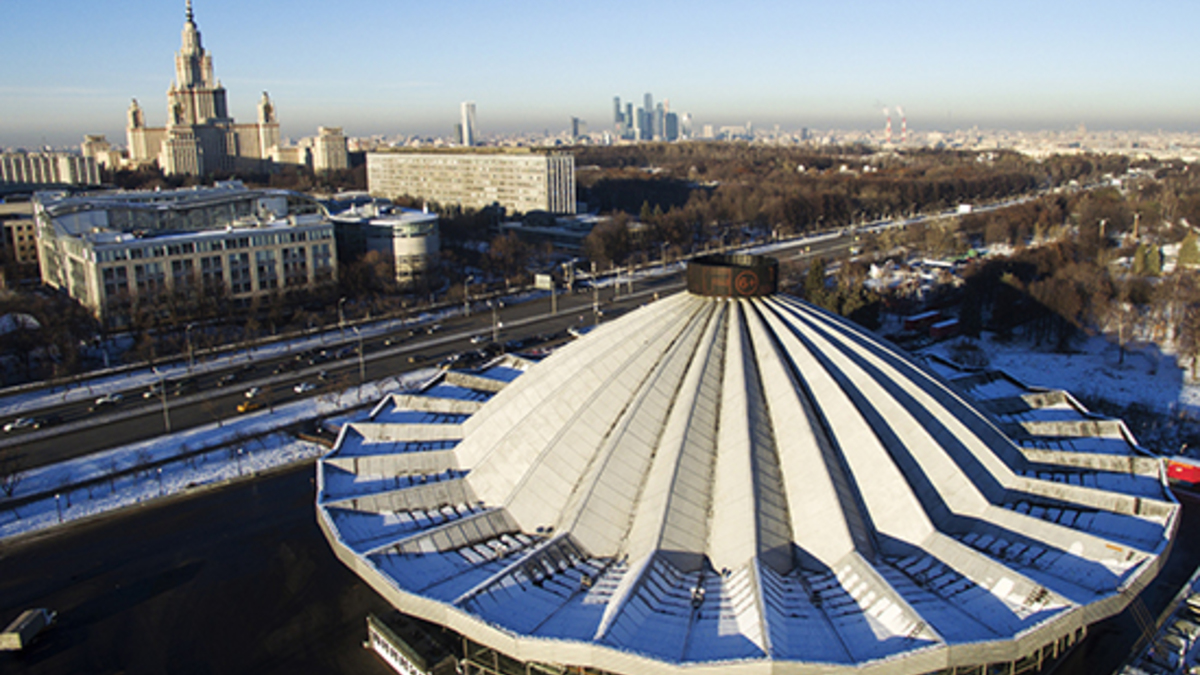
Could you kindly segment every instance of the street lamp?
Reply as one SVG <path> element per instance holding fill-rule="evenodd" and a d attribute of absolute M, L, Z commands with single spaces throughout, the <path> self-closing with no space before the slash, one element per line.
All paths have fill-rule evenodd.
<path fill-rule="evenodd" d="M 56 492 L 55 496 L 56 506 L 58 517 L 58 522 L 61 523 L 63 522 L 63 518 L 61 505 L 60 500 L 60 494 Z"/>
<path fill-rule="evenodd" d="M 157 478 L 159 483 L 160 491 L 160 497 L 164 495 L 164 490 L 162 476 L 162 468 L 158 466 L 157 471 Z"/>
<path fill-rule="evenodd" d="M 338 302 L 338 306 L 339 328 L 340 332 L 344 335 L 344 327 L 345 323 L 343 306 L 346 301 L 347 297 L 341 297 Z"/>
<path fill-rule="evenodd" d="M 241 459 L 243 452 L 243 448 L 239 447 L 237 450 L 236 456 L 239 478 L 242 474 Z"/>
<path fill-rule="evenodd" d="M 474 279 L 473 274 L 464 280 L 464 316 L 469 318 L 470 314 L 469 285 Z"/>
<path fill-rule="evenodd" d="M 152 371 L 159 377 L 159 392 L 163 409 L 164 426 L 166 434 L 171 432 L 171 426 L 169 412 L 168 399 L 165 386 L 165 374 L 159 371 L 156 367 L 152 367 Z"/>
<path fill-rule="evenodd" d="M 356 335 L 358 339 L 358 352 L 360 371 L 360 387 L 365 383 L 365 367 L 363 341 L 363 335 L 357 327 L 352 327 L 352 330 Z"/>
<path fill-rule="evenodd" d="M 498 342 L 498 335 L 499 329 L 502 325 L 498 319 L 498 308 L 503 307 L 503 302 L 499 301 L 492 302 L 494 301 L 489 300 L 488 305 L 492 311 L 492 342 L 494 343 Z"/>
<path fill-rule="evenodd" d="M 195 324 L 193 323 L 188 323 L 185 329 L 185 334 L 187 342 L 189 363 L 188 364 L 188 370 L 189 374 L 192 373 L 194 366 L 194 352 L 191 334 Z"/>

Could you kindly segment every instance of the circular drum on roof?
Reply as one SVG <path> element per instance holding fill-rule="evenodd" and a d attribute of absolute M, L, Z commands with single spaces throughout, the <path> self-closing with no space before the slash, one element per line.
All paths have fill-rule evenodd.
<path fill-rule="evenodd" d="M 690 293 L 703 296 L 744 298 L 766 296 L 776 293 L 778 276 L 778 261 L 770 256 L 736 255 L 713 255 L 697 258 L 689 262 L 687 269 L 687 288 Z"/>

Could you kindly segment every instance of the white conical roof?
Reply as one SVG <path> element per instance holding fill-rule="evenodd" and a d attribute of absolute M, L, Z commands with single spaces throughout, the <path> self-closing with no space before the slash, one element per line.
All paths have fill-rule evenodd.
<path fill-rule="evenodd" d="M 943 663 L 972 663 L 968 650 L 989 644 L 986 661 L 1022 655 L 1120 608 L 1156 572 L 1178 512 L 1152 468 L 1144 472 L 1035 464 L 961 393 L 880 339 L 846 321 L 789 296 L 714 297 L 683 293 L 652 304 L 601 328 L 516 378 L 470 415 L 452 419 L 436 452 L 413 452 L 404 442 L 428 442 L 431 425 L 393 425 L 390 433 L 357 428 L 364 442 L 326 459 L 326 480 L 353 455 L 370 454 L 376 473 L 436 473 L 440 498 L 413 496 L 431 483 L 387 487 L 388 500 L 350 505 L 323 486 L 327 522 L 344 536 L 351 522 L 439 507 L 446 521 L 408 530 L 381 530 L 358 555 L 401 590 L 400 609 L 435 619 L 519 658 L 639 671 L 617 657 L 629 655 L 677 665 L 787 661 L 853 667 L 880 660 L 897 663 L 895 672 L 926 672 Z M 384 459 L 370 445 L 390 442 Z"/>

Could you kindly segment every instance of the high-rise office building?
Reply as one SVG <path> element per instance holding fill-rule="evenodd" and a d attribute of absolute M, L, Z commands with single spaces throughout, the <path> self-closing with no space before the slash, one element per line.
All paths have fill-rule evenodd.
<path fill-rule="evenodd" d="M 475 103 L 471 101 L 461 103 L 461 125 L 460 130 L 461 134 L 460 139 L 461 145 L 468 147 L 475 145 L 477 141 L 476 118 L 476 110 Z"/>
<path fill-rule="evenodd" d="M 664 139 L 669 142 L 675 141 L 679 139 L 679 125 L 677 113 L 666 112 L 664 122 Z"/>

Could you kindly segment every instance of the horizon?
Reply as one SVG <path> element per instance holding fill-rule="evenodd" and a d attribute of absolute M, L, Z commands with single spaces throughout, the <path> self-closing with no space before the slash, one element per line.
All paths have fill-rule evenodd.
<path fill-rule="evenodd" d="M 268 91 L 278 110 L 282 135 L 293 139 L 314 135 L 318 126 L 343 127 L 349 137 L 450 137 L 462 101 L 476 101 L 480 137 L 565 131 L 572 116 L 586 121 L 589 133 L 613 129 L 612 97 L 638 105 L 647 91 L 679 113 L 691 113 L 695 128 L 753 124 L 758 129 L 881 131 L 887 107 L 898 131 L 901 105 L 911 132 L 982 130 L 1015 132 L 1062 131 L 1196 132 L 1200 77 L 1191 67 L 1188 29 L 1200 15 L 1200 6 L 1164 0 L 1134 12 L 1113 2 L 1061 2 L 1049 8 L 1027 0 L 1007 3 L 1003 10 L 935 0 L 900 5 L 862 0 L 831 6 L 763 1 L 645 6 L 625 0 L 602 7 L 568 6 L 533 0 L 508 8 L 467 0 L 447 6 L 362 0 L 337 5 L 338 16 L 317 0 L 236 4 L 231 0 L 195 0 L 195 20 L 228 97 L 231 117 L 252 122 L 260 92 Z M 54 0 L 7 7 L 0 51 L 5 68 L 0 88 L 0 147 L 78 146 L 85 134 L 104 134 L 116 145 L 125 145 L 125 110 L 136 97 L 153 127 L 166 123 L 166 99 L 184 20 L 184 0 L 128 0 L 119 11 L 82 0 Z"/>

